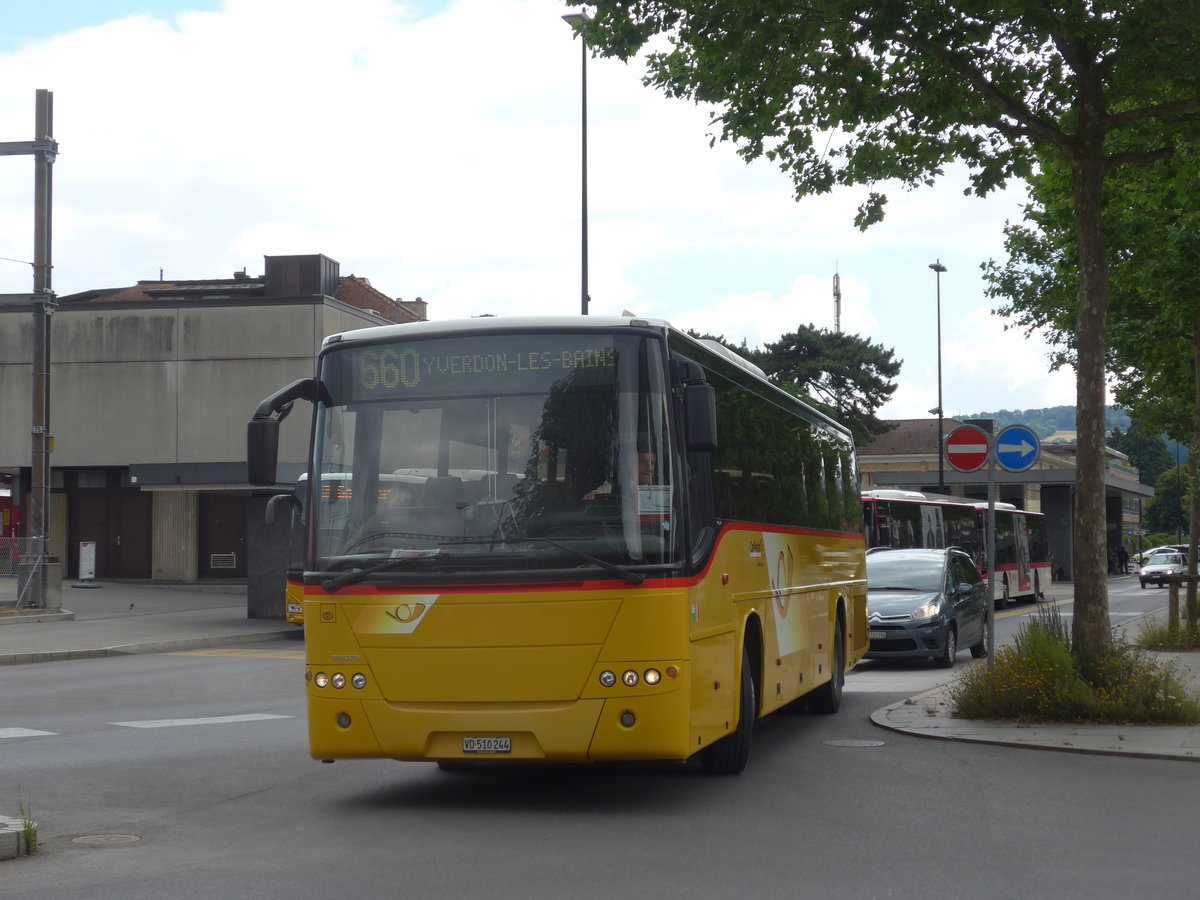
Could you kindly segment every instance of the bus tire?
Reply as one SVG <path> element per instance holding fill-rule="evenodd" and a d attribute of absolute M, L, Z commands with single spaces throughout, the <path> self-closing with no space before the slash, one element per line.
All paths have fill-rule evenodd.
<path fill-rule="evenodd" d="M 845 680 L 844 649 L 844 637 L 841 616 L 837 620 L 833 642 L 833 657 L 830 680 L 811 693 L 808 704 L 810 711 L 823 714 L 833 714 L 839 712 Z"/>
<path fill-rule="evenodd" d="M 756 695 L 748 651 L 743 646 L 737 725 L 733 731 L 700 751 L 700 759 L 706 774 L 729 775 L 738 774 L 744 770 L 749 758 L 756 706 Z"/>

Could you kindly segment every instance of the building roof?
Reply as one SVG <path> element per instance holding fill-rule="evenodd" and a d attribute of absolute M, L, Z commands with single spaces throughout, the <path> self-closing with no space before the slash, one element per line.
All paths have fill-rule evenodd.
<path fill-rule="evenodd" d="M 267 276 L 249 276 L 244 269 L 229 278 L 172 281 L 156 280 L 141 280 L 132 286 L 90 290 L 61 297 L 58 302 L 68 305 L 88 303 L 152 303 L 160 301 L 205 301 L 272 298 L 272 283 L 294 285 L 294 281 L 274 282 Z M 268 273 L 275 262 L 318 260 L 330 265 L 337 285 L 333 299 L 352 307 L 374 312 L 386 322 L 398 324 L 426 320 L 426 302 L 419 298 L 409 302 L 391 298 L 373 286 L 367 278 L 354 275 L 339 277 L 336 271 L 337 263 L 324 257 L 266 257 Z M 330 280 L 316 287 L 316 293 L 327 292 L 334 282 Z"/>
<path fill-rule="evenodd" d="M 895 424 L 892 429 L 876 437 L 869 443 L 858 448 L 858 456 L 884 456 L 928 453 L 936 456 L 940 446 L 937 431 L 939 421 L 935 418 L 888 420 L 889 424 Z M 955 419 L 945 418 L 942 421 L 944 431 L 948 432 L 963 423 Z"/>

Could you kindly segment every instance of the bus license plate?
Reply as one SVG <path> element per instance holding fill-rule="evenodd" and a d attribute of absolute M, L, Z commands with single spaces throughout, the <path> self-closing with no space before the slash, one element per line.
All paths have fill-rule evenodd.
<path fill-rule="evenodd" d="M 870 631 L 868 636 L 870 640 L 882 640 L 888 638 L 888 632 L 882 631 Z"/>
<path fill-rule="evenodd" d="M 507 737 L 463 737 L 462 742 L 462 753 L 511 753 L 511 739 Z"/>

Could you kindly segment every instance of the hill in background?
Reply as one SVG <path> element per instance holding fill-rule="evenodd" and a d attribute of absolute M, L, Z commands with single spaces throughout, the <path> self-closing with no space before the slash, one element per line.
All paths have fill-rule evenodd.
<path fill-rule="evenodd" d="M 960 414 L 953 417 L 961 421 L 968 419 L 991 419 L 996 421 L 996 430 L 1012 424 L 1020 424 L 1029 427 L 1044 439 L 1056 434 L 1061 437 L 1074 436 L 1076 428 L 1076 408 L 1072 406 L 1059 406 L 1049 408 L 1018 410 L 1003 410 L 970 414 Z M 1106 408 L 1106 432 L 1110 433 L 1115 426 L 1127 431 L 1132 423 L 1127 411 L 1111 406 Z"/>

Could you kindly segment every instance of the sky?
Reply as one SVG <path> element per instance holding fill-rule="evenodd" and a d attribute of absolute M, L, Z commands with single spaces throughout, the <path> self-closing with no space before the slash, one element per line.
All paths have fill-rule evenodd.
<path fill-rule="evenodd" d="M 54 93 L 53 289 L 59 296 L 162 278 L 169 281 L 262 274 L 265 255 L 325 254 L 391 297 L 426 300 L 429 319 L 578 312 L 581 304 L 582 47 L 560 15 L 570 10 L 559 0 L 68 0 L 0 0 L 0 141 L 33 140 L 36 89 Z M 952 169 L 933 186 L 912 191 L 890 186 L 887 219 L 862 233 L 852 223 L 867 187 L 796 200 L 789 176 L 767 161 L 746 165 L 727 142 L 712 144 L 711 110 L 642 85 L 642 63 L 587 58 L 588 254 L 590 313 L 615 316 L 627 311 L 759 347 L 802 325 L 834 329 L 833 275 L 841 276 L 841 329 L 893 350 L 903 364 L 894 396 L 878 413 L 885 418 L 924 418 L 938 403 L 938 277 L 928 266 L 940 260 L 941 392 L 946 415 L 1075 404 L 1074 372 L 1050 372 L 1044 341 L 993 315 L 979 266 L 1003 258 L 1003 224 L 1020 220 L 1025 190 L 1018 184 L 985 199 L 964 196 L 966 169 Z M 32 291 L 33 163 L 29 156 L 0 157 L 0 294 Z"/>

